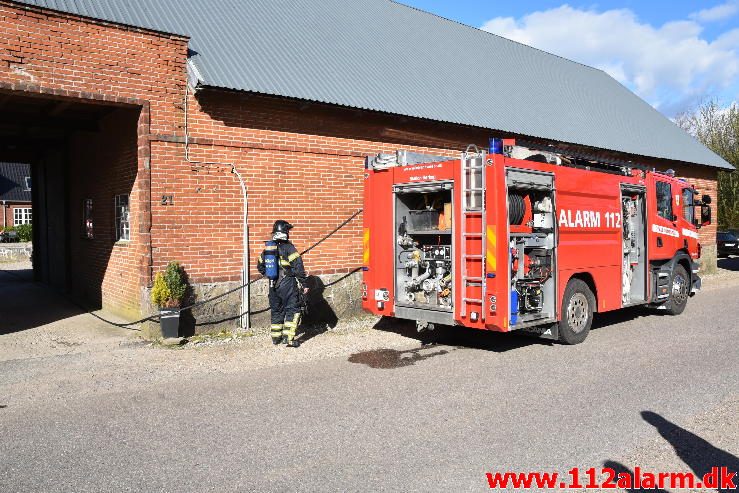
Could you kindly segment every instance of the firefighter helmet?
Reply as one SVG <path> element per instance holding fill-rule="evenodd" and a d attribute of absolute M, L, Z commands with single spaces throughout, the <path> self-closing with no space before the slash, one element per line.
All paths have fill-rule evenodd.
<path fill-rule="evenodd" d="M 293 228 L 293 225 L 283 220 L 277 220 L 274 224 L 272 229 L 273 239 L 279 241 L 287 241 L 289 238 L 289 230 Z"/>

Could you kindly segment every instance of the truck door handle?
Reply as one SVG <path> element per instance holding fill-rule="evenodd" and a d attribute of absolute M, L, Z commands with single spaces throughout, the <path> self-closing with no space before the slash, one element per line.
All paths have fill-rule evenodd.
<path fill-rule="evenodd" d="M 658 236 L 657 239 L 657 247 L 661 247 L 663 246 L 662 237 Z"/>

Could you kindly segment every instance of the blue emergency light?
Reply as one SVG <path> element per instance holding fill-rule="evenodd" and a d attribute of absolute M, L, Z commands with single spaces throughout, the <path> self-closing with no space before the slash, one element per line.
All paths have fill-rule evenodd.
<path fill-rule="evenodd" d="M 499 138 L 489 138 L 489 153 L 494 154 L 503 154 L 503 140 Z"/>

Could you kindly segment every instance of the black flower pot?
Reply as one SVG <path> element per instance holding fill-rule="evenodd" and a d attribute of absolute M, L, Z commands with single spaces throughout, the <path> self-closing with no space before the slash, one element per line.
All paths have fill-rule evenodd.
<path fill-rule="evenodd" d="M 179 335 L 179 330 L 180 308 L 164 308 L 160 310 L 160 325 L 163 339 L 172 338 L 177 338 Z"/>

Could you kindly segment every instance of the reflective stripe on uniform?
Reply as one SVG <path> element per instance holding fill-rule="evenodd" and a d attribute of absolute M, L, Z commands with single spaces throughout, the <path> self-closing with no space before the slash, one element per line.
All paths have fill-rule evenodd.
<path fill-rule="evenodd" d="M 290 341 L 295 337 L 298 325 L 299 325 L 300 321 L 301 314 L 297 312 L 294 316 L 292 321 L 285 321 L 285 328 L 282 333 L 287 336 Z"/>
<path fill-rule="evenodd" d="M 294 252 L 288 256 L 288 262 L 292 263 L 295 260 L 300 257 L 300 254 L 298 252 Z"/>
<path fill-rule="evenodd" d="M 271 327 L 271 331 L 274 332 L 281 332 L 283 329 L 283 325 L 281 324 L 272 324 Z"/>
<path fill-rule="evenodd" d="M 282 259 L 280 259 L 280 265 L 284 267 L 289 267 L 290 265 L 291 264 L 287 261 Z"/>

